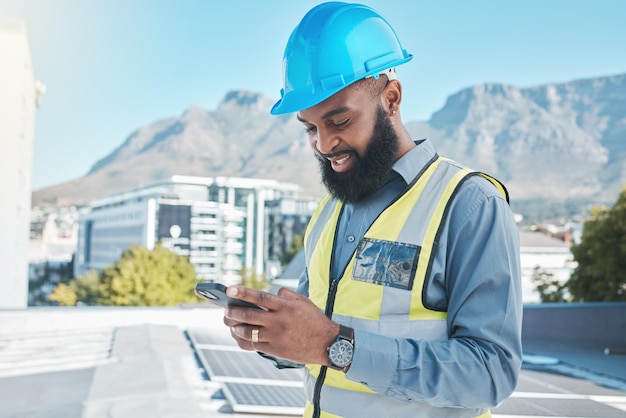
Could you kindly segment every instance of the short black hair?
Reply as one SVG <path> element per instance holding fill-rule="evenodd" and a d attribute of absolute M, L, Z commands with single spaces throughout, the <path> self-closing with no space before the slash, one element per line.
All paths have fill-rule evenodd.
<path fill-rule="evenodd" d="M 371 98 L 375 98 L 381 94 L 388 82 L 388 79 L 386 75 L 382 74 L 376 78 L 370 76 L 362 79 L 354 83 L 354 87 L 359 90 L 363 89 L 367 91 Z"/>

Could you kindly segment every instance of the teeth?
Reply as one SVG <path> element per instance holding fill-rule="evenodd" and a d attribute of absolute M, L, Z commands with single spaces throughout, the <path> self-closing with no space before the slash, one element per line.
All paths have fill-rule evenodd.
<path fill-rule="evenodd" d="M 336 164 L 340 164 L 339 165 L 344 163 L 348 160 L 350 156 L 346 156 L 346 157 L 336 160 Z"/>

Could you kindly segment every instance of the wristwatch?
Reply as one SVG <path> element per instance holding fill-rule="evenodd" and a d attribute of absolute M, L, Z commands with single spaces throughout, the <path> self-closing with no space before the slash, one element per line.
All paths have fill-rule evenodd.
<path fill-rule="evenodd" d="M 340 324 L 340 331 L 338 336 L 336 339 L 327 349 L 329 357 L 330 363 L 329 367 L 333 369 L 343 371 L 345 374 L 351 364 L 353 358 L 354 348 L 354 332 L 352 328 Z"/>

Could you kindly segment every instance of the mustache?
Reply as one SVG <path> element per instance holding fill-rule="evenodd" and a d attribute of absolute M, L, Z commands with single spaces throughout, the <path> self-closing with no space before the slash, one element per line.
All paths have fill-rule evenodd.
<path fill-rule="evenodd" d="M 316 150 L 314 151 L 317 157 L 321 159 L 328 159 L 345 155 L 352 154 L 357 155 L 356 151 L 352 150 L 345 150 L 339 151 L 332 153 L 326 154 L 320 152 Z"/>

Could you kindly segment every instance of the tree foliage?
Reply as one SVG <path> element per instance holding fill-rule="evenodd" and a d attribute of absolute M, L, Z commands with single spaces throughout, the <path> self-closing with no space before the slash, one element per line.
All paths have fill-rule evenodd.
<path fill-rule="evenodd" d="M 567 283 L 573 301 L 587 302 L 594 301 L 626 301 L 626 189 L 622 189 L 619 198 L 611 208 L 596 206 L 590 212 L 590 219 L 585 222 L 581 242 L 573 246 L 571 250 L 575 260 L 578 264 Z"/>
<path fill-rule="evenodd" d="M 138 306 L 170 306 L 182 303 L 191 303 L 198 302 L 198 298 L 193 294 L 193 289 L 198 280 L 193 266 L 185 257 L 178 255 L 158 243 L 152 251 L 140 246 L 133 246 L 127 249 L 115 264 L 99 272 L 93 271 L 66 284 L 60 284 L 48 298 L 62 305 L 72 306 L 78 303 L 89 305 Z"/>
<path fill-rule="evenodd" d="M 70 282 L 70 284 L 60 283 L 48 297 L 49 301 L 58 303 L 59 305 L 66 306 L 74 306 L 77 304 L 78 300 L 75 287 L 73 286 L 74 282 Z"/>
<path fill-rule="evenodd" d="M 48 297 L 48 300 L 59 303 L 64 306 L 74 306 L 79 303 L 87 305 L 94 305 L 98 304 L 99 286 L 100 288 L 99 277 L 97 271 L 90 271 L 85 275 L 69 281 L 68 283 L 60 283 Z"/>
<path fill-rule="evenodd" d="M 566 283 L 564 283 L 554 278 L 554 274 L 543 270 L 537 266 L 533 271 L 532 281 L 540 297 L 540 301 L 544 303 L 568 302 L 568 291 Z"/>

